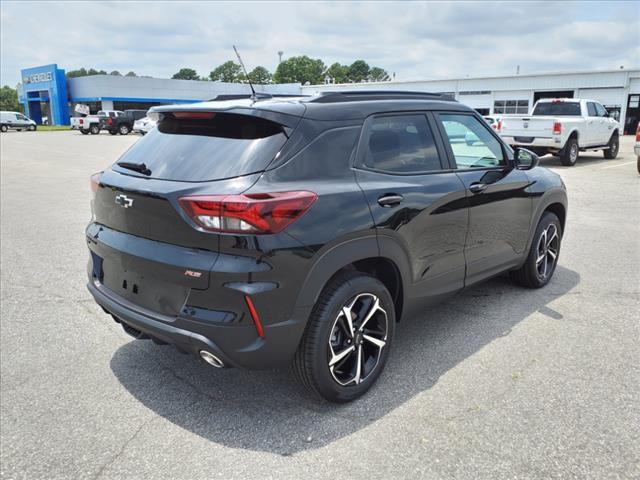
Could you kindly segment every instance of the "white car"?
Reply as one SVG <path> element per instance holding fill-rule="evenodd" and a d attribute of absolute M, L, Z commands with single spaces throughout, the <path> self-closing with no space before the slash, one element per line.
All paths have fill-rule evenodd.
<path fill-rule="evenodd" d="M 0 111 L 0 130 L 3 132 L 7 132 L 10 128 L 19 131 L 23 130 L 34 131 L 38 128 L 36 122 L 30 119 L 24 115 L 18 112 L 8 111 Z"/>
<path fill-rule="evenodd" d="M 488 116 L 482 116 L 485 120 L 491 127 L 494 130 L 499 134 L 501 133 L 502 123 L 502 116 L 490 115 Z"/>
<path fill-rule="evenodd" d="M 637 165 L 638 173 L 640 173 L 640 122 L 637 127 L 635 140 L 634 151 L 637 157 Z"/>
<path fill-rule="evenodd" d="M 559 156 L 563 165 L 574 166 L 581 151 L 602 150 L 606 159 L 613 159 L 618 155 L 619 146 L 620 124 L 611 117 L 601 103 L 594 100 L 563 98 L 560 99 L 541 99 L 535 104 L 531 115 L 510 115 L 502 118 L 502 126 L 500 134 L 506 143 L 512 146 L 521 146 L 529 149 L 540 155 L 550 153 Z"/>
<path fill-rule="evenodd" d="M 133 125 L 133 131 L 142 135 L 146 134 L 156 126 L 156 121 L 148 117 L 145 117 L 135 121 Z"/>

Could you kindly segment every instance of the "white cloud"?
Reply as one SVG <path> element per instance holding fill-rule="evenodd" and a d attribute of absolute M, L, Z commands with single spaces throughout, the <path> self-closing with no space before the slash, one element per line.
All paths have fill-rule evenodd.
<path fill-rule="evenodd" d="M 640 65 L 640 2 L 569 3 L 543 2 L 472 3 L 468 2 L 434 3 L 402 2 L 283 3 L 127 2 L 112 3 L 104 2 L 1 2 L 1 83 L 13 85 L 19 82 L 19 69 L 54 62 L 67 70 L 89 67 L 168 78 L 181 67 L 192 67 L 204 76 L 217 65 L 234 57 L 231 45 L 237 44 L 248 66 L 263 65 L 272 71 L 277 65 L 277 50 L 283 50 L 286 56 L 305 54 L 322 59 L 328 64 L 338 61 L 348 63 L 360 58 L 397 74 L 397 78 L 405 80 L 451 76 L 504 74 L 514 72 L 517 64 L 525 72 L 578 69 L 599 69 Z"/>

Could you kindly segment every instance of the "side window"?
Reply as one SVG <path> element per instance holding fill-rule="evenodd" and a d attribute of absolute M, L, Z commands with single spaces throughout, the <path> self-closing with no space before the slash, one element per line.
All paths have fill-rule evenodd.
<path fill-rule="evenodd" d="M 451 147 L 458 168 L 482 168 L 502 166 L 506 164 L 501 144 L 478 119 L 471 115 L 457 114 L 440 114 L 439 116 Z"/>
<path fill-rule="evenodd" d="M 597 116 L 600 117 L 604 117 L 607 115 L 607 111 L 606 110 L 601 104 L 597 103 L 595 104 Z"/>
<path fill-rule="evenodd" d="M 442 169 L 433 134 L 424 115 L 409 115 L 374 117 L 369 123 L 365 138 L 365 151 L 362 165 L 370 169 L 392 173 L 421 173 Z"/>
<path fill-rule="evenodd" d="M 592 102 L 587 102 L 588 116 L 590 117 L 594 117 L 598 116 L 597 113 L 596 108 L 596 104 Z"/>
<path fill-rule="evenodd" d="M 24 116 L 20 114 L 18 114 L 16 115 L 18 120 L 27 121 L 28 119 Z"/>

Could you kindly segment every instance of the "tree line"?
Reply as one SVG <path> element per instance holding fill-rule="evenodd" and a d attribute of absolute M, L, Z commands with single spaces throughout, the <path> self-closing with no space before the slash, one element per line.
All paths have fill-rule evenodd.
<path fill-rule="evenodd" d="M 391 78 L 387 71 L 380 67 L 375 66 L 371 67 L 365 60 L 356 60 L 350 65 L 344 65 L 337 62 L 327 67 L 321 59 L 315 59 L 305 55 L 292 57 L 281 62 L 273 74 L 261 65 L 256 67 L 245 75 L 240 64 L 230 60 L 220 65 L 211 71 L 207 77 L 200 76 L 194 68 L 183 68 L 173 75 L 173 79 L 217 81 L 231 83 L 245 83 L 248 79 L 255 84 L 284 83 L 319 84 L 326 83 L 352 83 L 389 81 Z"/>
<path fill-rule="evenodd" d="M 79 69 L 66 72 L 66 78 L 73 78 L 89 76 L 98 75 L 104 75 L 123 76 L 118 70 L 115 70 L 109 73 L 104 70 L 97 70 L 93 68 L 86 69 L 85 67 Z M 138 75 L 134 71 L 130 71 L 124 75 L 124 76 L 128 77 L 137 77 Z"/>

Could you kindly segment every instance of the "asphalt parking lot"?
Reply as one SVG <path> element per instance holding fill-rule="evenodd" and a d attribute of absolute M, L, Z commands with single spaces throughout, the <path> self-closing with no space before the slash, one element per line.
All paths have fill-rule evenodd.
<path fill-rule="evenodd" d="M 83 135 L 71 132 L 9 132 L 1 138 L 1 386 L 1 478 L 278 478 L 470 478 L 640 478 L 640 182 L 631 137 L 624 137 L 617 160 L 604 160 L 600 152 L 583 154 L 576 167 L 563 168 L 557 158 L 544 157 L 541 164 L 561 174 L 569 190 L 568 226 L 556 275 L 546 288 L 534 291 L 514 287 L 507 278 L 497 278 L 399 325 L 391 359 L 378 384 L 364 398 L 350 405 L 334 406 L 310 398 L 297 387 L 288 371 L 251 372 L 213 369 L 198 359 L 146 341 L 134 341 L 95 305 L 85 287 L 87 254 L 83 230 L 89 218 L 89 176 L 112 163 L 138 136 Z"/>

